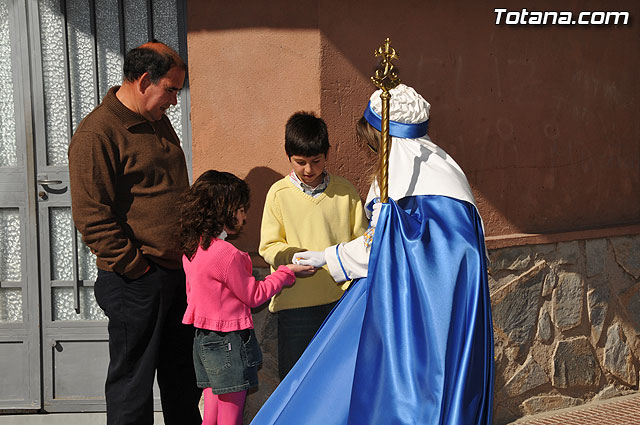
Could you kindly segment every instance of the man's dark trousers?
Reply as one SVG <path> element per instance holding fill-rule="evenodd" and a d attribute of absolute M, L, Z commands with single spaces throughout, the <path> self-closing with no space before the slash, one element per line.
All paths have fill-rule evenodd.
<path fill-rule="evenodd" d="M 196 385 L 192 356 L 194 328 L 180 323 L 186 307 L 185 277 L 183 270 L 169 270 L 153 264 L 150 270 L 140 278 L 131 280 L 113 272 L 99 270 L 95 288 L 96 300 L 110 320 L 108 325 L 110 360 L 105 388 L 107 409 L 107 425 L 143 424 L 153 424 L 153 385 L 156 368 L 165 425 L 200 425 L 202 421 L 198 407 L 201 391 Z"/>

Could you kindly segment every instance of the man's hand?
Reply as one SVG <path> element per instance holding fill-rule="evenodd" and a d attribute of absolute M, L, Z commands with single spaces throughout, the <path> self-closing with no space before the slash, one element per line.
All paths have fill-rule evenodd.
<path fill-rule="evenodd" d="M 318 268 L 324 266 L 326 263 L 324 252 L 320 251 L 304 251 L 293 254 L 293 264 L 305 265 L 312 266 Z"/>

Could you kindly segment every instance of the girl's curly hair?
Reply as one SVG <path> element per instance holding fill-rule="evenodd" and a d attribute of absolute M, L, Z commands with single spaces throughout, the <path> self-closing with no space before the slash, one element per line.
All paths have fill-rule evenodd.
<path fill-rule="evenodd" d="M 249 187 L 245 181 L 230 173 L 213 170 L 208 170 L 200 176 L 183 196 L 180 202 L 180 248 L 187 258 L 192 259 L 200 245 L 204 250 L 210 246 L 212 239 L 218 236 L 223 230 L 225 226 L 230 229 L 235 229 L 238 224 L 235 216 L 238 209 L 243 208 L 248 208 L 250 192 Z"/>

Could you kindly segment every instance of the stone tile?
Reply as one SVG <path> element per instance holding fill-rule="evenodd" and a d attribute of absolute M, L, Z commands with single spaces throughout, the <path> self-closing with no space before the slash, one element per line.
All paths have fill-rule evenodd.
<path fill-rule="evenodd" d="M 605 346 L 605 350 L 603 365 L 607 370 L 623 382 L 631 386 L 635 386 L 637 382 L 637 374 L 633 365 L 635 360 L 625 340 L 620 324 L 616 323 L 607 330 L 607 341 Z"/>
<path fill-rule="evenodd" d="M 561 330 L 565 331 L 576 327 L 581 324 L 583 307 L 584 287 L 584 283 L 581 274 L 570 272 L 560 272 L 558 279 L 558 283 L 553 293 L 553 317 L 555 325 Z"/>
<path fill-rule="evenodd" d="M 558 243 L 556 254 L 559 264 L 577 264 L 579 259 L 581 256 L 580 250 L 580 246 L 578 241 L 572 241 L 570 242 L 564 242 Z"/>
<path fill-rule="evenodd" d="M 537 260 L 549 258 L 553 253 L 557 247 L 555 243 L 548 243 L 546 244 L 542 244 L 533 246 L 532 252 L 536 255 L 533 257 Z"/>
<path fill-rule="evenodd" d="M 560 409 L 583 404 L 585 402 L 581 399 L 559 395 L 545 395 L 543 396 L 535 396 L 525 400 L 521 405 L 521 407 L 526 415 L 530 415 L 541 412 L 547 412 L 545 411 Z"/>
<path fill-rule="evenodd" d="M 541 310 L 540 315 L 538 321 L 538 325 L 537 336 L 540 341 L 544 343 L 550 342 L 553 337 L 553 324 L 549 313 L 548 308 L 545 304 Z"/>
<path fill-rule="evenodd" d="M 529 342 L 535 331 L 535 327 L 542 284 L 544 263 L 541 262 L 492 295 L 492 310 L 494 326 L 506 335 L 511 343 L 519 346 Z"/>
<path fill-rule="evenodd" d="M 599 381 L 601 373 L 599 365 L 588 339 L 585 336 L 559 341 L 553 354 L 553 358 L 552 385 L 558 388 L 569 388 L 577 386 L 581 386 L 592 387 L 597 385 Z"/>
<path fill-rule="evenodd" d="M 532 251 L 530 247 L 526 246 L 520 247 L 504 248 L 492 252 L 492 260 L 490 266 L 491 269 L 498 270 L 505 270 L 524 271 L 528 269 L 532 258 Z"/>
<path fill-rule="evenodd" d="M 607 239 L 594 239 L 585 241 L 586 271 L 587 277 L 598 275 L 604 271 L 607 254 Z"/>
<path fill-rule="evenodd" d="M 508 397 L 512 397 L 520 395 L 551 381 L 541 366 L 530 356 L 529 356 L 525 362 L 516 372 L 513 376 L 505 385 L 502 390 Z"/>
<path fill-rule="evenodd" d="M 640 278 L 640 236 L 636 235 L 632 236 L 615 237 L 610 239 L 614 250 L 615 257 L 617 262 L 625 271 L 633 276 L 636 280 Z"/>
<path fill-rule="evenodd" d="M 556 272 L 554 268 L 549 268 L 547 273 L 545 276 L 543 284 L 542 295 L 544 297 L 551 295 L 557 284 L 558 277 Z"/>
<path fill-rule="evenodd" d="M 635 327 L 639 334 L 640 332 L 640 283 L 638 283 L 621 294 L 619 298 L 621 303 L 624 307 L 628 316 L 635 322 Z"/>
<path fill-rule="evenodd" d="M 594 401 L 599 400 L 603 400 L 608 399 L 622 395 L 627 391 L 620 388 L 613 384 L 612 384 L 603 388 L 593 399 Z"/>
<path fill-rule="evenodd" d="M 609 287 L 605 286 L 599 286 L 590 290 L 587 294 L 587 303 L 589 319 L 591 324 L 591 335 L 592 337 L 595 346 L 600 339 L 609 307 L 611 296 Z"/>

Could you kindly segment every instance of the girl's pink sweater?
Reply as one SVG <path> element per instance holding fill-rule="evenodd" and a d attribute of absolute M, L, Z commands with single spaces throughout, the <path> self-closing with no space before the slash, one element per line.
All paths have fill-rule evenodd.
<path fill-rule="evenodd" d="M 207 250 L 199 248 L 191 261 L 183 255 L 183 265 L 186 276 L 186 286 L 188 306 L 183 318 L 183 324 L 192 324 L 198 328 L 225 332 L 253 328 L 253 322 L 250 308 L 259 306 L 276 294 L 285 286 L 292 286 L 295 280 L 295 275 L 288 267 L 282 266 L 262 281 L 257 281 L 252 275 L 252 263 L 248 254 L 235 248 L 231 243 L 215 238 Z"/>

